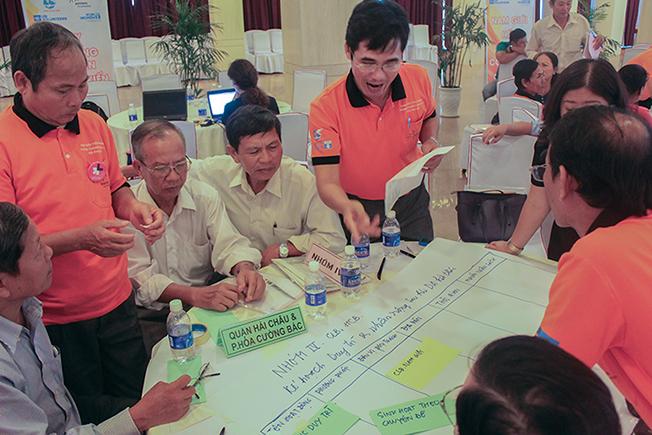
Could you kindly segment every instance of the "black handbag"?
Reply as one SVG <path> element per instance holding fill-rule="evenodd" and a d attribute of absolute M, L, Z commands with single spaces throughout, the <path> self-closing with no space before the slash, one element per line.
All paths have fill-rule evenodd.
<path fill-rule="evenodd" d="M 470 191 L 457 191 L 457 206 L 456 206 L 459 236 L 465 242 L 482 242 L 486 243 L 498 240 L 507 240 L 511 237 L 519 218 L 521 210 L 528 195 L 495 191 L 476 192 Z"/>

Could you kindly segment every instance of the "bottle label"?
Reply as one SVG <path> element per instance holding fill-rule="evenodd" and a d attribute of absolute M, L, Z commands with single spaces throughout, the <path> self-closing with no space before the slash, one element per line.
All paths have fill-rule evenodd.
<path fill-rule="evenodd" d="M 390 247 L 396 247 L 400 246 L 400 232 L 393 233 L 389 233 L 383 232 L 382 234 L 382 238 L 383 246 Z"/>
<path fill-rule="evenodd" d="M 207 115 L 207 109 L 205 108 L 202 108 L 198 109 L 198 115 L 201 117 L 206 117 Z"/>
<path fill-rule="evenodd" d="M 357 258 L 368 258 L 370 254 L 370 248 L 369 244 L 365 244 L 363 245 L 356 245 L 355 248 L 355 254 Z"/>
<path fill-rule="evenodd" d="M 129 114 L 129 121 L 132 122 L 136 122 L 138 119 L 138 117 L 136 113 L 132 113 L 134 114 Z"/>
<path fill-rule="evenodd" d="M 340 268 L 341 286 L 348 288 L 353 288 L 358 287 L 361 283 L 361 278 L 360 269 L 348 269 Z"/>
<path fill-rule="evenodd" d="M 316 307 L 323 306 L 326 302 L 326 290 L 324 289 L 319 293 L 305 293 L 305 302 L 307 306 Z"/>
<path fill-rule="evenodd" d="M 187 333 L 182 335 L 168 335 L 170 347 L 175 350 L 185 350 L 191 348 L 193 345 L 193 339 L 192 330 Z"/>

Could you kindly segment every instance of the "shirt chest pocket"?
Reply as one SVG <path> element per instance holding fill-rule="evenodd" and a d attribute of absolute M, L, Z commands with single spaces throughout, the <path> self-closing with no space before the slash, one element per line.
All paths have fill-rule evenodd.
<path fill-rule="evenodd" d="M 420 104 L 411 106 L 412 109 L 406 110 L 404 117 L 405 117 L 405 124 L 407 128 L 407 139 L 411 142 L 415 142 L 418 140 L 421 129 L 426 116 L 425 107 L 421 101 Z"/>
<path fill-rule="evenodd" d="M 85 174 L 81 175 L 85 178 L 84 182 L 87 194 L 92 203 L 101 208 L 106 208 L 110 207 L 112 202 L 108 169 L 103 161 L 97 161 L 86 163 Z"/>

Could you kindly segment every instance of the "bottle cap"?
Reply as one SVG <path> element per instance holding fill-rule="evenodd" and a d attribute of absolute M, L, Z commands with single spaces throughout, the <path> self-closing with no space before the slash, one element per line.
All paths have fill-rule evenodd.
<path fill-rule="evenodd" d="M 422 247 L 428 246 L 429 242 L 429 241 L 425 239 L 420 239 L 422 240 L 419 240 L 418 244 L 420 245 L 418 246 L 424 246 Z"/>
<path fill-rule="evenodd" d="M 354 246 L 350 245 L 347 245 L 345 248 L 345 254 L 348 255 L 354 255 L 355 251 L 355 250 Z"/>
<path fill-rule="evenodd" d="M 170 301 L 169 306 L 171 312 L 178 312 L 183 310 L 183 308 L 182 303 L 180 299 L 174 299 Z"/>
<path fill-rule="evenodd" d="M 319 270 L 319 264 L 317 261 L 313 260 L 309 262 L 309 270 L 312 272 L 318 272 Z"/>
<path fill-rule="evenodd" d="M 396 212 L 394 210 L 390 210 L 387 214 L 387 218 L 391 219 L 395 219 L 396 217 Z"/>

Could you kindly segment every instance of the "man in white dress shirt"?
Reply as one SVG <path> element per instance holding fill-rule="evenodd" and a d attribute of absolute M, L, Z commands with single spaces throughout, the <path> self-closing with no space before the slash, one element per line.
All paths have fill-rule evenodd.
<path fill-rule="evenodd" d="M 129 275 L 136 290 L 136 301 L 140 306 L 159 311 L 172 299 L 181 299 L 185 304 L 220 311 L 224 311 L 232 307 L 241 299 L 248 301 L 260 299 L 264 293 L 265 283 L 262 277 L 257 271 L 261 256 L 232 225 L 220 196 L 213 188 L 197 180 L 187 179 L 190 162 L 186 155 L 183 135 L 173 124 L 164 120 L 145 121 L 132 134 L 134 167 L 144 180 L 133 189 L 136 198 L 145 203 L 156 205 L 163 211 L 168 230 L 163 237 L 151 245 L 136 233 L 135 247 L 128 251 L 129 261 Z M 212 285 L 206 285 L 215 273 L 235 276 L 235 284 L 223 282 Z M 164 336 L 164 312 L 156 316 L 161 324 L 158 339 Z M 141 323 L 146 335 L 151 335 L 142 322 L 143 318 L 141 309 Z"/>
<path fill-rule="evenodd" d="M 193 162 L 190 172 L 192 177 L 205 182 L 215 188 L 224 199 L 227 211 L 231 220 L 240 233 L 249 239 L 253 246 L 262 252 L 262 266 L 270 264 L 273 259 L 304 255 L 313 243 L 337 253 L 343 250 L 346 240 L 337 214 L 323 204 L 317 192 L 314 175 L 304 166 L 288 157 L 283 157 L 280 122 L 272 112 L 259 106 L 250 105 L 241 107 L 230 118 L 226 126 L 228 156 L 216 156 Z"/>

